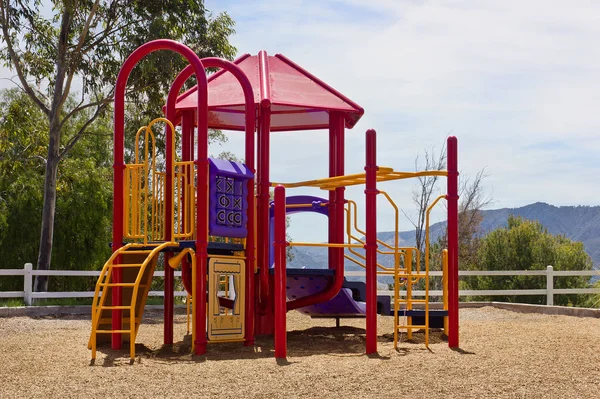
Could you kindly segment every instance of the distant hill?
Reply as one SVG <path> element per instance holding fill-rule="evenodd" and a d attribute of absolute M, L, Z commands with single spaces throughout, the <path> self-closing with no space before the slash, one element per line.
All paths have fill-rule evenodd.
<path fill-rule="evenodd" d="M 536 220 L 546 227 L 551 234 L 561 234 L 575 241 L 580 241 L 584 244 L 586 251 L 591 257 L 596 267 L 600 266 L 600 206 L 563 206 L 559 207 L 539 202 L 518 208 L 506 208 L 483 211 L 483 218 L 480 234 L 484 235 L 500 227 L 505 227 L 509 216 L 519 216 L 529 220 Z M 327 268 L 327 248 L 300 247 L 293 248 L 294 260 L 290 263 L 289 267 Z M 413 246 L 415 242 L 414 231 L 399 232 L 399 239 L 402 246 Z M 445 230 L 446 222 L 440 222 L 431 226 L 431 237 L 434 241 Z M 394 237 L 394 232 L 379 232 L 378 238 L 388 243 L 393 243 Z M 361 268 L 347 260 L 346 265 L 347 270 L 357 270 Z M 391 265 L 391 257 L 381 257 L 380 262 Z"/>

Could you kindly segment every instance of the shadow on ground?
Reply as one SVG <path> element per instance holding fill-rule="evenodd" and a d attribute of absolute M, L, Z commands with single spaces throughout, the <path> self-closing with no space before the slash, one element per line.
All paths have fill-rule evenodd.
<path fill-rule="evenodd" d="M 199 356 L 192 355 L 192 343 L 191 334 L 187 334 L 181 341 L 155 349 L 149 348 L 142 344 L 136 344 L 136 364 L 149 359 L 160 362 L 172 362 L 183 363 L 187 362 L 220 361 L 247 359 L 274 358 L 274 344 L 272 336 L 257 336 L 254 347 L 246 347 L 242 342 L 228 343 L 216 343 L 208 344 L 206 354 Z M 364 328 L 350 326 L 332 327 L 324 327 L 320 326 L 301 330 L 288 331 L 287 336 L 288 358 L 305 357 L 325 354 L 344 357 L 365 356 L 365 350 L 366 332 Z M 397 353 L 403 355 L 416 351 L 428 350 L 424 347 L 425 333 L 421 330 L 413 332 L 412 339 L 408 340 L 405 332 L 399 335 L 400 346 Z M 128 364 L 129 358 L 128 344 L 124 344 L 124 350 L 112 351 L 109 346 L 99 347 L 99 351 L 106 355 L 102 365 L 109 367 Z M 447 341 L 441 330 L 430 330 L 429 339 L 430 345 Z M 378 335 L 378 343 L 393 343 L 393 334 Z M 162 321 L 149 318 L 143 322 L 154 324 Z M 368 357 L 373 357 L 382 359 L 390 358 L 376 354 Z M 278 361 L 279 365 L 287 365 L 292 363 L 286 361 Z"/>

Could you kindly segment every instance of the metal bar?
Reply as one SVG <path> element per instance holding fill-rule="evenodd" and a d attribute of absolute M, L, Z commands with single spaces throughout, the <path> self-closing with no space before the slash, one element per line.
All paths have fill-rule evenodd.
<path fill-rule="evenodd" d="M 364 245 L 360 244 L 344 244 L 332 243 L 334 244 L 328 243 L 321 243 L 299 242 L 290 242 L 289 245 L 290 246 L 315 247 L 319 247 L 340 248 L 364 248 Z"/>
<path fill-rule="evenodd" d="M 448 206 L 447 210 L 448 214 L 447 218 L 448 240 L 448 299 L 449 303 L 448 314 L 449 325 L 448 346 L 452 348 L 459 348 L 459 336 L 458 275 L 458 173 L 458 146 L 456 137 L 450 136 L 447 140 L 447 196 Z"/>
<path fill-rule="evenodd" d="M 276 186 L 275 191 L 274 235 L 275 276 L 274 295 L 274 300 L 275 334 L 274 338 L 275 342 L 275 357 L 278 359 L 285 359 L 287 355 L 286 306 L 286 249 L 287 245 L 286 240 L 286 216 L 285 205 L 286 201 L 285 194 L 285 188 L 282 186 Z"/>
<path fill-rule="evenodd" d="M 365 249 L 367 258 L 366 265 L 366 354 L 372 354 L 377 352 L 377 304 L 376 300 L 377 292 L 377 272 L 376 268 L 377 258 L 377 201 L 376 197 L 378 193 L 376 179 L 377 168 L 376 159 L 376 131 L 370 128 L 366 133 L 366 158 L 365 167 L 366 185 L 365 189 L 366 205 L 366 242 Z"/>

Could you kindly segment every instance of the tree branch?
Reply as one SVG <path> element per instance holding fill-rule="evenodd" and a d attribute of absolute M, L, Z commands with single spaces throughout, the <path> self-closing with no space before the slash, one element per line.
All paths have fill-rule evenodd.
<path fill-rule="evenodd" d="M 102 103 L 104 104 L 99 105 L 96 110 L 93 116 L 87 120 L 84 124 L 79 130 L 69 141 L 59 155 L 59 160 L 63 158 L 73 147 L 83 136 L 86 130 L 98 117 L 102 111 L 107 105 L 107 103 Z"/>
<path fill-rule="evenodd" d="M 74 108 L 64 117 L 62 119 L 59 126 L 60 126 L 61 130 L 65 123 L 77 113 L 82 111 L 88 108 L 101 105 L 107 105 L 113 101 L 113 96 L 111 95 L 103 99 L 93 102 L 88 103 L 84 105 L 80 105 Z"/>
<path fill-rule="evenodd" d="M 17 53 L 14 50 L 9 31 L 9 19 L 8 17 L 10 5 L 8 4 L 8 0 L 0 0 L 0 18 L 1 20 L 3 37 L 6 43 L 8 52 L 12 63 L 17 73 L 23 89 L 36 105 L 41 109 L 44 114 L 48 115 L 50 114 L 50 110 L 36 94 L 27 81 L 21 66 L 21 60 Z"/>
<path fill-rule="evenodd" d="M 87 37 L 92 21 L 99 5 L 99 0 L 96 0 L 92 7 L 90 13 L 87 18 L 81 33 L 76 47 L 72 54 L 71 64 L 69 70 L 67 79 L 61 99 L 58 106 L 61 107 L 67 99 L 70 92 L 70 89 L 73 78 L 77 69 L 75 64 L 80 60 L 81 56 L 80 52 L 86 37 Z"/>

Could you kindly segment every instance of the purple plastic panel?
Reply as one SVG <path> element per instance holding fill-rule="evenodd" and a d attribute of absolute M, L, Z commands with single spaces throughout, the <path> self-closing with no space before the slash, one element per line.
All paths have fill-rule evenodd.
<path fill-rule="evenodd" d="M 253 177 L 252 172 L 242 163 L 219 159 L 209 158 L 209 235 L 242 238 L 247 236 L 247 181 Z"/>
<path fill-rule="evenodd" d="M 357 302 L 353 299 L 351 289 L 346 288 L 342 288 L 335 297 L 328 301 L 314 305 L 301 308 L 297 310 L 307 315 L 320 317 L 329 316 L 340 316 L 338 317 L 350 316 L 365 315 L 366 311 L 366 305 L 362 302 Z M 328 277 L 322 276 L 288 276 L 286 282 L 286 290 L 288 299 L 294 299 L 323 291 L 328 282 Z"/>

